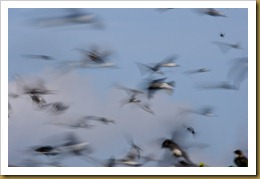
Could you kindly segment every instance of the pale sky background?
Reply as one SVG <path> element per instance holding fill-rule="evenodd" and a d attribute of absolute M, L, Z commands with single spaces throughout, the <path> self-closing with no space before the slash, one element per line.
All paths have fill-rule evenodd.
<path fill-rule="evenodd" d="M 195 9 L 171 9 L 162 13 L 152 8 L 142 9 L 80 9 L 81 11 L 96 14 L 104 25 L 104 29 L 96 29 L 90 24 L 43 28 L 36 27 L 30 23 L 37 19 L 63 16 L 70 12 L 65 9 L 30 9 L 9 9 L 9 47 L 8 62 L 9 92 L 17 92 L 14 76 L 18 74 L 26 81 L 30 81 L 39 77 L 44 79 L 48 88 L 59 91 L 55 94 L 45 96 L 46 102 L 60 101 L 70 105 L 69 111 L 59 115 L 53 115 L 35 109 L 29 97 L 24 95 L 18 99 L 8 99 L 14 109 L 9 119 L 9 163 L 15 165 L 22 165 L 26 159 L 32 158 L 38 161 L 47 161 L 46 157 L 28 152 L 28 148 L 39 145 L 45 145 L 53 135 L 61 135 L 69 131 L 73 131 L 82 140 L 90 143 L 94 150 L 92 156 L 100 160 L 105 160 L 112 155 L 118 158 L 123 157 L 130 148 L 124 136 L 126 134 L 131 135 L 135 143 L 142 147 L 144 155 L 151 153 L 160 158 L 167 153 L 165 149 L 160 149 L 161 144 L 155 141 L 162 138 L 171 138 L 171 133 L 176 130 L 183 130 L 185 141 L 179 145 L 187 146 L 186 150 L 195 163 L 203 162 L 211 166 L 226 166 L 233 165 L 234 150 L 240 149 L 247 154 L 248 146 L 248 84 L 247 77 L 241 84 L 239 90 L 214 89 L 210 90 L 195 88 L 200 83 L 227 81 L 227 75 L 234 59 L 248 56 L 248 14 L 247 9 L 218 9 L 228 17 L 216 17 L 198 14 Z M 150 114 L 133 105 L 126 105 L 120 108 L 120 101 L 127 96 L 125 92 L 114 88 L 114 84 L 121 84 L 130 88 L 138 88 L 144 79 L 135 62 L 148 63 L 156 63 L 174 54 L 178 57 L 176 61 L 181 67 L 164 69 L 168 81 L 176 81 L 176 87 L 172 95 L 163 92 L 156 94 L 150 102 L 155 115 Z M 65 61 L 81 60 L 82 56 L 74 48 L 87 48 L 94 44 L 112 51 L 111 62 L 117 64 L 118 68 L 98 69 L 79 69 L 57 77 L 57 70 L 60 64 Z M 98 122 L 93 129 L 71 129 L 47 124 L 56 120 L 74 120 L 85 115 L 92 115 L 108 117 L 115 120 L 116 124 L 105 125 Z M 176 116 L 182 107 L 188 107 L 198 109 L 206 106 L 212 106 L 217 116 L 211 118 L 198 115 L 188 115 L 181 119 Z M 68 157 L 61 162 L 62 166 L 95 166 L 95 164 L 84 161 L 76 157 Z M 218 41 L 228 43 L 239 43 L 243 49 L 231 49 L 226 53 L 222 53 L 219 47 L 211 42 Z M 56 59 L 52 61 L 37 60 L 24 58 L 24 54 L 48 55 Z M 195 74 L 190 76 L 183 73 L 186 71 L 204 67 L 210 69 L 207 73 Z M 183 124 L 191 126 L 197 131 L 197 135 L 194 137 L 184 129 Z M 196 148 L 197 144 L 207 144 L 207 148 Z M 157 162 L 151 162 L 144 166 L 157 166 Z M 225 37 L 221 38 L 219 33 L 224 33 Z"/>

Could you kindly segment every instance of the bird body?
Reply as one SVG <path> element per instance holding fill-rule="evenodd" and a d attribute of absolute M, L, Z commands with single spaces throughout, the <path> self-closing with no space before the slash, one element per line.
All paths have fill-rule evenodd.
<path fill-rule="evenodd" d="M 167 78 L 160 78 L 162 79 L 153 80 L 149 83 L 147 88 L 148 92 L 148 97 L 149 99 L 152 98 L 154 93 L 159 90 L 166 90 L 170 96 L 173 92 L 175 83 L 174 81 L 167 82 L 163 81 Z"/>
<path fill-rule="evenodd" d="M 213 8 L 205 8 L 207 9 L 203 9 L 202 12 L 203 13 L 207 15 L 212 16 L 218 17 L 218 16 L 222 17 L 226 17 L 227 16 L 223 13 Z"/>
<path fill-rule="evenodd" d="M 238 149 L 239 150 L 234 151 L 234 152 L 236 156 L 234 160 L 234 163 L 239 167 L 248 167 L 248 158 L 245 156 L 244 155 L 242 151 Z"/>
<path fill-rule="evenodd" d="M 181 149 L 179 145 L 172 140 L 168 139 L 164 140 L 164 141 L 161 146 L 161 148 L 167 148 L 171 151 L 169 152 L 172 152 L 172 156 L 174 156 L 178 158 L 182 158 L 181 157 L 185 159 L 186 162 L 190 164 L 194 164 L 190 159 L 188 155 L 185 151 Z"/>

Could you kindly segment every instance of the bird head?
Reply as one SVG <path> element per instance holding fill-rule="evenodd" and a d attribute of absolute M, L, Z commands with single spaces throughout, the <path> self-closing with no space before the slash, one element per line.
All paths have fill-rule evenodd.
<path fill-rule="evenodd" d="M 234 151 L 235 154 L 239 156 L 243 154 L 241 150 L 238 149 Z"/>
<path fill-rule="evenodd" d="M 169 148 L 171 146 L 172 142 L 170 139 L 167 139 L 162 143 L 161 148 Z"/>

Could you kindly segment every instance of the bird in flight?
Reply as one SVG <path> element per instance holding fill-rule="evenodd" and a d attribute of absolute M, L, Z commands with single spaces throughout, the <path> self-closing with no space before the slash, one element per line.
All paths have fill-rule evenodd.
<path fill-rule="evenodd" d="M 241 43 L 230 43 L 215 41 L 212 42 L 212 43 L 218 46 L 222 52 L 222 53 L 226 53 L 230 50 L 232 49 L 241 50 L 243 49 L 240 44 Z"/>
<path fill-rule="evenodd" d="M 165 83 L 166 78 L 161 78 L 159 79 L 153 80 L 149 80 L 148 84 L 146 88 L 146 89 L 148 92 L 148 99 L 151 99 L 156 91 L 163 90 L 168 91 L 166 92 L 170 95 L 172 94 L 174 89 L 175 83 L 174 81 L 166 82 Z"/>
<path fill-rule="evenodd" d="M 173 157 L 182 158 L 184 159 L 185 163 L 192 165 L 194 165 L 194 164 L 191 160 L 186 152 L 182 149 L 181 149 L 179 145 L 172 140 L 168 139 L 167 139 L 165 140 L 164 140 L 161 146 L 161 148 L 165 148 L 169 150 L 172 154 Z"/>
<path fill-rule="evenodd" d="M 99 19 L 96 15 L 84 12 L 81 9 L 77 8 L 68 8 L 67 11 L 67 15 L 54 17 L 48 18 L 43 18 L 34 20 L 33 24 L 37 27 L 45 28 L 50 27 L 56 27 L 72 25 L 83 25 L 90 24 L 94 26 L 95 28 L 99 29 L 103 29 L 104 27 L 104 25 Z"/>
<path fill-rule="evenodd" d="M 177 59 L 177 56 L 172 56 L 170 57 L 169 57 L 157 63 L 151 64 L 147 65 L 149 64 L 145 64 L 138 62 L 135 63 L 137 64 L 142 75 L 143 75 L 149 72 L 152 73 L 159 74 L 163 75 L 165 73 L 161 71 L 161 68 L 170 67 L 176 67 L 180 66 L 174 61 Z"/>
<path fill-rule="evenodd" d="M 213 8 L 206 8 L 204 9 L 200 9 L 199 13 L 200 11 L 200 13 L 215 17 L 227 17 L 224 13 Z"/>

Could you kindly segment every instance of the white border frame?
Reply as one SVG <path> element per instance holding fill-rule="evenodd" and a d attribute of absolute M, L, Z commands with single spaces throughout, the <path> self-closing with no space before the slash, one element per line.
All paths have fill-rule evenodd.
<path fill-rule="evenodd" d="M 256 175 L 256 93 L 256 1 L 1 1 L 1 83 L 1 157 L 1 174 L 4 175 Z M 136 167 L 132 168 L 128 167 L 90 167 L 86 168 L 80 167 L 67 167 L 65 171 L 63 167 L 37 167 L 32 169 L 29 167 L 8 167 L 8 113 L 7 103 L 8 99 L 8 17 L 8 8 L 78 8 L 76 7 L 101 8 L 164 8 L 168 7 L 185 8 L 207 8 L 211 7 L 218 8 L 248 8 L 248 35 L 248 56 L 249 68 L 248 91 L 250 92 L 248 98 L 248 129 L 248 138 L 249 152 L 248 150 L 249 163 L 249 167 L 244 168 L 234 167 L 190 167 L 187 173 L 187 168 L 178 167 L 175 171 L 172 167 Z"/>

